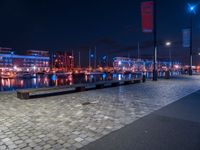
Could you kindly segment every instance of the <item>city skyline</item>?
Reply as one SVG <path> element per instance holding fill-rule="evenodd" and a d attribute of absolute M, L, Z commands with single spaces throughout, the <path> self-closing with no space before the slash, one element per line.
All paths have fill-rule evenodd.
<path fill-rule="evenodd" d="M 52 1 L 20 1 L 14 1 L 10 2 L 6 1 L 1 1 L 2 8 L 0 17 L 5 21 L 1 25 L 0 47 L 10 47 L 15 48 L 18 53 L 23 53 L 28 49 L 57 50 L 65 50 L 69 51 L 73 50 L 76 56 L 80 50 L 84 59 L 82 63 L 87 64 L 87 60 L 88 50 L 97 47 L 97 53 L 100 58 L 105 55 L 109 55 L 113 57 L 120 56 L 128 56 L 137 57 L 137 48 L 138 42 L 140 43 L 141 53 L 142 57 L 151 57 L 153 53 L 153 34 L 142 34 L 141 23 L 141 14 L 140 5 L 142 1 L 131 1 L 129 0 L 125 2 L 115 1 L 108 1 L 94 2 L 90 0 L 82 2 L 83 1 L 60 1 L 56 2 Z M 168 49 L 163 43 L 167 40 L 172 41 L 172 58 L 188 63 L 189 61 L 189 50 L 186 48 L 182 48 L 182 29 L 189 26 L 189 14 L 187 11 L 187 3 L 196 3 L 199 1 L 187 1 L 185 0 L 180 2 L 166 1 L 158 1 L 158 8 L 157 12 L 158 24 L 158 42 L 159 40 L 158 58 L 168 58 Z M 198 41 L 198 36 L 200 28 L 200 25 L 198 21 L 199 13 L 197 11 L 194 17 L 194 49 L 197 53 L 199 48 Z M 194 64 L 198 63 L 198 57 L 194 57 Z"/>

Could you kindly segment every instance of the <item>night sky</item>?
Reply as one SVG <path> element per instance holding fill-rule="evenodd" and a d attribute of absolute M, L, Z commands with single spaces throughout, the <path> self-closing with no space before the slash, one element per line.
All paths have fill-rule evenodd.
<path fill-rule="evenodd" d="M 66 50 L 71 51 L 73 48 L 75 57 L 80 50 L 84 65 L 86 62 L 89 47 L 93 50 L 96 45 L 97 50 L 97 54 L 99 58 L 105 55 L 110 57 L 117 56 L 137 56 L 137 43 L 140 42 L 141 48 L 141 58 L 152 58 L 153 50 L 152 44 L 153 40 L 153 34 L 143 34 L 141 28 L 141 13 L 140 6 L 141 0 L 59 0 L 0 0 L 0 16 L 1 20 L 0 27 L 0 47 L 10 47 L 16 49 L 17 53 L 23 53 L 28 49 L 55 50 Z M 199 1 L 177 0 L 157 0 L 158 14 L 157 18 L 159 49 L 158 55 L 160 59 L 168 59 L 168 48 L 164 47 L 164 42 L 168 40 L 173 42 L 171 47 L 173 60 L 180 60 L 185 63 L 189 62 L 189 49 L 185 48 L 182 48 L 182 28 L 189 26 L 189 14 L 187 11 L 187 3 L 196 3 Z M 194 18 L 194 48 L 195 52 L 200 51 L 200 45 L 198 41 L 200 34 L 200 29 L 199 12 L 198 9 Z M 194 59 L 195 63 L 200 63 L 200 56 L 195 56 Z"/>

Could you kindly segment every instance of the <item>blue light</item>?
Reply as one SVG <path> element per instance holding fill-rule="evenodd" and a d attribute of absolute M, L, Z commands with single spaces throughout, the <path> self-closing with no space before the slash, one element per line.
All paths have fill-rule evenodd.
<path fill-rule="evenodd" d="M 113 74 L 113 78 L 116 78 L 117 76 L 117 74 Z"/>
<path fill-rule="evenodd" d="M 103 77 L 104 80 L 107 76 L 104 72 Z"/>
<path fill-rule="evenodd" d="M 196 8 L 198 4 L 196 5 L 188 4 L 188 8 L 190 12 L 195 13 L 196 13 Z"/>
<path fill-rule="evenodd" d="M 57 77 L 54 73 L 51 78 L 54 82 L 55 81 L 57 80 Z"/>
<path fill-rule="evenodd" d="M 91 58 L 95 57 L 93 56 L 95 55 L 91 54 Z"/>

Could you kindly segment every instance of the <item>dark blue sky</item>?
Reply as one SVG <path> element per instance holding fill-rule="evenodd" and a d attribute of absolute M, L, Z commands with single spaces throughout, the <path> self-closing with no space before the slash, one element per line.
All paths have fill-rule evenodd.
<path fill-rule="evenodd" d="M 108 54 L 114 56 L 124 56 L 128 55 L 135 56 L 137 55 L 137 43 L 141 42 L 141 52 L 144 57 L 152 55 L 153 50 L 151 46 L 152 40 L 152 34 L 145 34 L 141 32 L 141 23 L 140 6 L 141 0 L 76 0 L 0 0 L 0 16 L 1 20 L 0 27 L 0 46 L 10 47 L 15 48 L 18 52 L 22 52 L 27 49 L 73 49 L 76 54 L 80 49 L 85 58 L 88 47 L 93 47 L 96 45 L 99 57 Z M 174 58 L 186 61 L 188 60 L 187 55 L 190 53 L 188 49 L 181 48 L 182 36 L 182 28 L 183 28 L 189 25 L 189 15 L 186 8 L 187 3 L 196 3 L 199 1 L 175 0 L 157 0 L 158 4 L 158 41 L 164 41 L 169 40 L 174 41 L 172 49 Z M 194 38 L 198 42 L 200 30 L 199 11 L 198 11 L 194 18 Z M 161 45 L 159 48 L 159 58 L 167 58 L 168 50 Z M 193 46 L 196 51 L 200 45 L 196 41 Z M 197 62 L 200 58 L 195 58 Z"/>

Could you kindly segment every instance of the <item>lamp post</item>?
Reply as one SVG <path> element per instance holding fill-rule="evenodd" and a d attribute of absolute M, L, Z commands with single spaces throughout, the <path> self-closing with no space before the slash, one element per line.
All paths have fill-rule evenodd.
<path fill-rule="evenodd" d="M 168 41 L 165 43 L 166 47 L 169 47 L 169 57 L 170 67 L 171 69 L 171 44 L 173 44 L 169 41 Z"/>
<path fill-rule="evenodd" d="M 153 81 L 157 81 L 157 19 L 156 21 L 157 17 L 157 13 L 156 15 L 157 11 L 156 4 L 156 0 L 154 0 L 154 10 L 153 8 L 154 14 L 153 12 L 154 16 L 153 19 L 154 17 L 153 23 L 154 21 L 154 54 L 153 69 Z"/>
<path fill-rule="evenodd" d="M 197 8 L 198 4 L 196 5 L 192 5 L 188 4 L 188 8 L 190 13 L 190 62 L 189 71 L 189 75 L 192 75 L 192 69 L 193 55 L 192 57 L 193 53 L 193 49 L 192 51 L 193 47 L 193 38 L 192 40 L 193 36 L 192 37 L 193 29 L 193 14 L 195 14 L 196 10 L 196 6 Z"/>
<path fill-rule="evenodd" d="M 89 58 L 88 56 L 89 60 L 89 65 L 88 66 L 90 71 L 91 65 L 91 49 L 89 49 Z"/>

